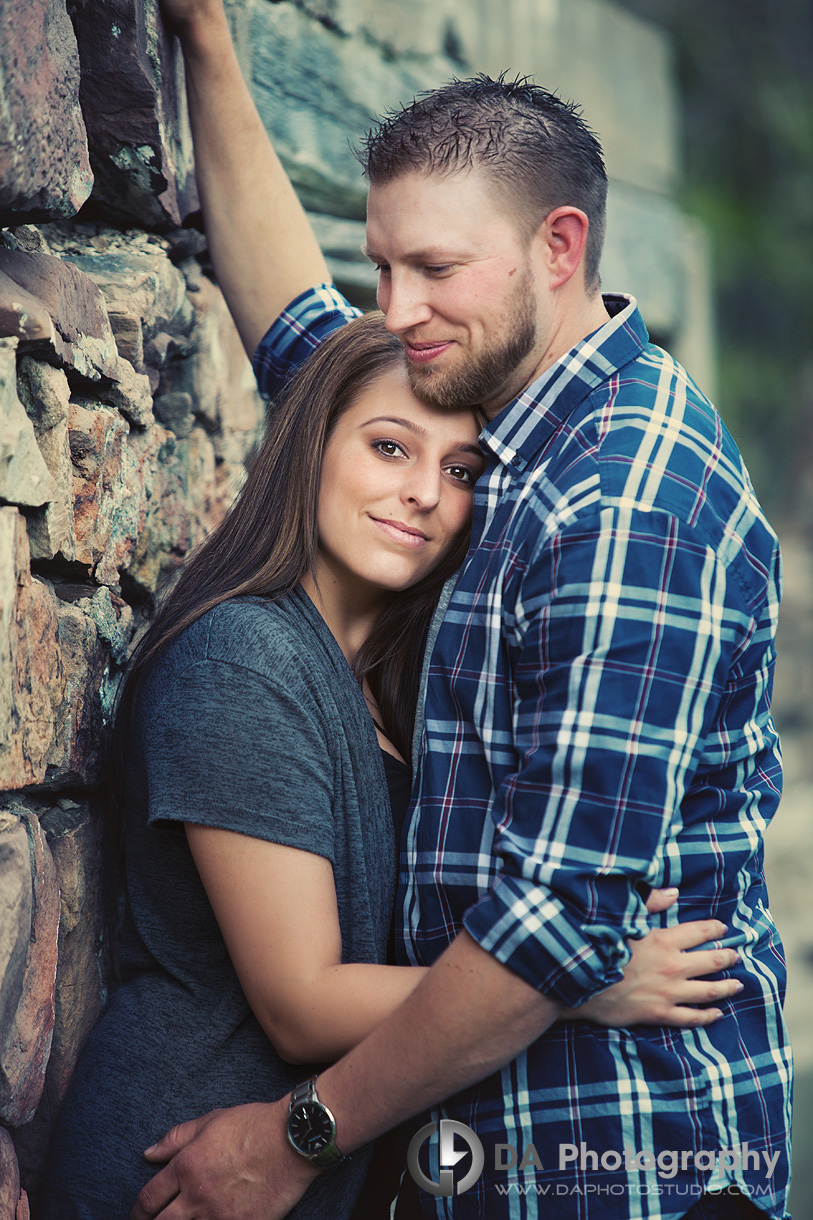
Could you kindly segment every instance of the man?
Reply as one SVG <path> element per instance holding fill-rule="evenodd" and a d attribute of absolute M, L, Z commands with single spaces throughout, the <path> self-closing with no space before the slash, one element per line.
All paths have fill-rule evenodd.
<path fill-rule="evenodd" d="M 403 960 L 433 967 L 411 997 L 365 1041 L 318 1077 L 314 1112 L 328 1124 L 319 1148 L 346 1154 L 406 1119 L 416 1132 L 442 1115 L 474 1130 L 484 1146 L 485 1172 L 462 1194 L 420 1197 L 421 1214 L 479 1217 L 784 1217 L 788 1169 L 790 1065 L 781 1012 L 784 969 L 761 878 L 762 833 L 776 806 L 781 776 L 769 706 L 779 585 L 778 552 L 732 442 L 711 406 L 669 356 L 650 345 L 633 301 L 597 291 L 606 183 L 599 145 L 572 109 L 532 85 L 461 82 L 425 99 L 382 126 L 367 143 L 368 253 L 380 269 L 379 300 L 389 328 L 401 338 L 415 391 L 436 405 L 481 402 L 489 420 L 481 441 L 488 464 L 476 490 L 473 546 L 450 601 L 432 652 L 420 762 L 400 896 Z M 262 383 L 270 387 L 352 312 L 331 288 L 320 252 L 241 81 L 220 5 L 174 0 L 168 7 L 183 40 L 200 188 L 217 276 Z M 170 1163 L 143 1192 L 133 1217 L 278 1217 L 288 1212 L 320 1169 L 287 1140 L 288 1098 L 219 1112 L 175 1129 L 148 1156 Z M 713 1025 L 699 1015 L 694 1029 L 600 1030 L 586 1022 L 554 1023 L 558 1015 L 618 979 L 630 939 L 646 932 L 645 895 L 650 886 L 679 885 L 681 913 L 721 916 L 742 953 L 741 992 Z M 430 1140 L 430 1177 L 439 1182 L 437 1138 Z M 307 1129 L 310 1089 L 294 1099 Z M 449 1170 L 459 1154 L 447 1145 L 441 1157 Z"/>

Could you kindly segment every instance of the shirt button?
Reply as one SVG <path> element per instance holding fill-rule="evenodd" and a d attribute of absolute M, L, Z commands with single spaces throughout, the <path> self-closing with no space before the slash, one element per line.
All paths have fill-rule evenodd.
<path fill-rule="evenodd" d="M 518 468 L 521 464 L 521 459 L 519 455 L 515 455 L 511 460 L 511 465 Z"/>

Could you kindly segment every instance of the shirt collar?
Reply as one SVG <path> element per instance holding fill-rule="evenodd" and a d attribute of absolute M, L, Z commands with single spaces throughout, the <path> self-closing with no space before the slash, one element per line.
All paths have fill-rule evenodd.
<path fill-rule="evenodd" d="M 556 430 L 587 395 L 625 365 L 638 356 L 648 341 L 648 335 L 634 297 L 620 294 L 604 294 L 603 300 L 610 316 L 605 324 L 578 343 L 500 412 L 483 430 L 480 441 L 504 464 L 518 473 L 522 471 Z"/>

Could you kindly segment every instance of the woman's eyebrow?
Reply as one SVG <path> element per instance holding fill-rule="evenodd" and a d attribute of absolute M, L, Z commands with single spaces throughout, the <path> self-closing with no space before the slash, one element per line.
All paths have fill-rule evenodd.
<path fill-rule="evenodd" d="M 364 426 L 376 423 L 387 423 L 399 425 L 420 436 L 427 436 L 427 430 L 413 421 L 404 418 L 394 417 L 373 417 L 365 422 Z"/>

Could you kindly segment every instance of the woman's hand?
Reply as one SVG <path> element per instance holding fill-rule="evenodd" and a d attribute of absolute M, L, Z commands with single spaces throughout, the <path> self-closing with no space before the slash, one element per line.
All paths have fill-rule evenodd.
<path fill-rule="evenodd" d="M 738 994 L 743 985 L 735 979 L 708 979 L 704 977 L 732 968 L 741 958 L 736 950 L 723 948 L 699 950 L 698 946 L 721 939 L 727 927 L 718 920 L 689 921 L 668 929 L 653 929 L 646 937 L 631 943 L 632 955 L 624 970 L 624 980 L 593 997 L 578 1009 L 565 1011 L 564 1019 L 586 1019 L 608 1027 L 625 1027 L 636 1024 L 652 1024 L 688 1028 L 707 1026 L 723 1016 L 721 1008 L 698 1008 L 693 1006 L 718 1002 Z M 676 900 L 677 890 L 652 892 L 646 907 L 651 914 L 666 910 Z"/>

